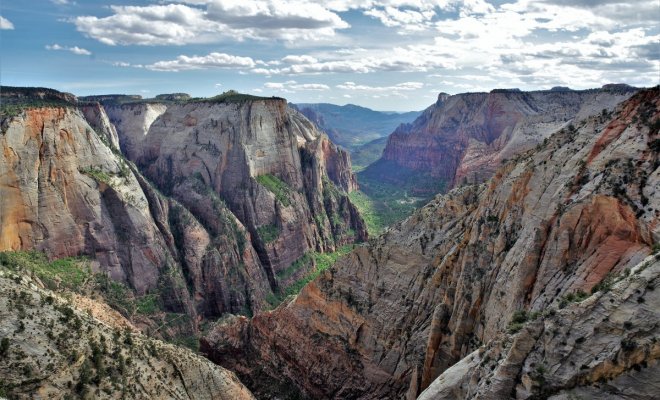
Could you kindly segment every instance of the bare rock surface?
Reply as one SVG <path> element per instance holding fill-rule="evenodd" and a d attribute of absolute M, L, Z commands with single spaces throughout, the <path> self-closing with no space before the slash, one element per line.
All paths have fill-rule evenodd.
<path fill-rule="evenodd" d="M 314 252 L 334 251 L 338 246 L 366 239 L 365 225 L 346 193 L 356 187 L 348 155 L 334 145 L 297 111 L 288 108 L 283 98 L 230 103 L 192 102 L 178 94 L 154 102 L 123 96 L 103 96 L 81 99 L 46 88 L 3 88 L 3 99 L 16 106 L 2 116 L 0 167 L 0 250 L 36 250 L 45 252 L 50 259 L 82 255 L 93 258 L 92 268 L 127 286 L 138 296 L 157 296 L 160 310 L 179 315 L 179 334 L 196 334 L 200 321 L 229 313 L 248 315 L 271 307 L 267 300 L 314 268 L 314 262 L 296 262 Z M 138 326 L 154 331 L 160 323 L 141 321 Z M 300 270 L 289 274 L 292 264 Z"/>
<path fill-rule="evenodd" d="M 189 191 L 180 189 L 181 182 L 195 177 L 214 192 L 250 233 L 249 238 L 274 289 L 278 284 L 276 276 L 309 251 L 331 251 L 344 244 L 366 239 L 366 230 L 363 221 L 345 194 L 358 187 L 351 170 L 349 154 L 333 145 L 305 116 L 287 106 L 285 99 L 257 99 L 248 101 L 192 102 L 168 104 L 146 103 L 107 106 L 108 115 L 117 128 L 122 148 L 130 159 L 163 191 L 186 205 L 196 201 L 188 198 Z M 203 223 L 207 218 L 193 211 Z"/>

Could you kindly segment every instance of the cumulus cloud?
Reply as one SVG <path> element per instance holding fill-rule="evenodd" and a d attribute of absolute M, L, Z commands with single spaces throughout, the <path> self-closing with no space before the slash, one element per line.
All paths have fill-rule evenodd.
<path fill-rule="evenodd" d="M 312 41 L 334 36 L 337 30 L 350 27 L 338 15 L 319 4 L 304 0 L 210 0 L 208 1 L 184 1 L 188 4 L 167 4 L 140 6 L 110 6 L 112 14 L 106 17 L 80 16 L 72 20 L 78 30 L 86 35 L 109 45 L 180 45 L 194 43 L 215 42 L 228 39 L 235 40 L 266 40 L 275 39 L 287 41 L 305 40 Z"/>
<path fill-rule="evenodd" d="M 1 16 L 0 17 L 0 30 L 13 30 L 14 28 L 14 26 L 12 22 L 5 18 Z"/>
<path fill-rule="evenodd" d="M 401 9 L 389 6 L 382 8 L 373 8 L 365 11 L 364 14 L 375 18 L 381 21 L 382 24 L 388 27 L 402 27 L 404 30 L 417 31 L 423 30 L 431 26 L 430 22 L 436 14 L 433 9 L 423 10 Z"/>
<path fill-rule="evenodd" d="M 66 46 L 62 46 L 58 44 L 55 44 L 51 45 L 47 45 L 44 47 L 48 50 L 59 51 L 68 51 L 74 54 L 79 55 L 89 55 L 93 54 L 88 50 L 77 46 L 70 47 Z"/>
<path fill-rule="evenodd" d="M 223 53 L 214 52 L 204 56 L 187 56 L 183 55 L 179 56 L 174 60 L 164 61 L 160 61 L 145 66 L 145 68 L 158 71 L 179 71 L 186 70 L 209 69 L 215 68 L 226 69 L 251 68 L 256 65 L 255 61 L 251 58 L 231 55 Z"/>

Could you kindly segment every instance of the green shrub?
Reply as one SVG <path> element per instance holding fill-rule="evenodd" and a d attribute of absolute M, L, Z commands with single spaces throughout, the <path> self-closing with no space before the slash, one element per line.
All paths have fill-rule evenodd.
<path fill-rule="evenodd" d="M 110 183 L 111 175 L 97 167 L 88 167 L 90 168 L 81 169 L 80 172 L 91 177 L 98 182 L 104 183 L 109 185 Z"/>
<path fill-rule="evenodd" d="M 290 206 L 291 204 L 290 194 L 292 190 L 287 184 L 277 177 L 271 174 L 263 174 L 265 175 L 260 175 L 255 178 L 258 183 L 263 186 L 268 190 L 275 195 L 276 200 L 285 206 Z"/>
<path fill-rule="evenodd" d="M 56 260 L 50 262 L 44 253 L 33 251 L 9 251 L 7 252 L 0 252 L 0 265 L 15 270 L 23 269 L 34 273 L 45 285 L 51 289 L 61 288 L 74 289 L 78 288 L 84 284 L 91 276 L 91 270 L 85 257 L 69 257 Z"/>
<path fill-rule="evenodd" d="M 269 225 L 264 225 L 257 227 L 257 234 L 265 243 L 269 243 L 275 241 L 279 237 L 280 231 L 277 225 L 273 224 L 267 224 Z"/>
<path fill-rule="evenodd" d="M 160 311 L 158 300 L 158 295 L 154 294 L 148 294 L 140 298 L 136 299 L 136 311 L 141 314 L 149 315 L 154 314 Z"/>

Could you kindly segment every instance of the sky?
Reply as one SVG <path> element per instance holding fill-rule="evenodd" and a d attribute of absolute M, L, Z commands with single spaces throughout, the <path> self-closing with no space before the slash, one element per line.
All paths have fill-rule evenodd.
<path fill-rule="evenodd" d="M 465 0 L 109 0 L 1 0 L 0 5 L 0 84 L 14 86 L 44 86 L 81 95 L 119 93 L 152 97 L 161 93 L 184 92 L 196 96 L 212 96 L 230 89 L 257 95 L 284 97 L 293 102 L 353 103 L 379 110 L 404 111 L 424 109 L 435 101 L 439 92 L 456 93 L 491 90 L 495 88 L 548 89 L 559 85 L 581 90 L 618 82 L 646 88 L 660 83 L 660 0 Z"/>

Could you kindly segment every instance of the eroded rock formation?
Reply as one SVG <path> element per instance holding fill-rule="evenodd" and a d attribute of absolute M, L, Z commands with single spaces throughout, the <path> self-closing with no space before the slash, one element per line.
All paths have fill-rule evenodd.
<path fill-rule="evenodd" d="M 660 239 L 660 202 L 659 149 L 660 88 L 640 92 L 611 112 L 573 120 L 573 126 L 558 130 L 531 151 L 503 164 L 487 184 L 466 186 L 439 197 L 378 238 L 348 255 L 307 287 L 292 301 L 250 320 L 238 317 L 222 322 L 203 340 L 203 348 L 213 360 L 232 370 L 260 397 L 287 395 L 269 393 L 275 385 L 296 389 L 309 398 L 415 398 L 428 388 L 423 397 L 533 398 L 554 395 L 564 399 L 572 394 L 616 392 L 634 380 L 637 393 L 654 394 L 653 380 L 646 379 L 658 369 L 659 297 L 654 293 L 660 267 L 652 249 Z"/>
<path fill-rule="evenodd" d="M 371 166 L 367 173 L 376 174 L 387 182 L 389 170 L 404 168 L 419 174 L 426 174 L 443 182 L 450 188 L 459 184 L 481 182 L 491 177 L 502 161 L 534 147 L 559 129 L 589 116 L 611 111 L 617 104 L 631 96 L 636 89 L 625 86 L 582 91 L 557 90 L 527 92 L 508 90 L 495 90 L 489 93 L 440 94 L 436 103 L 428 108 L 412 124 L 403 124 L 391 134 L 380 161 Z M 426 193 L 427 188 L 419 187 L 420 193 Z"/>
<path fill-rule="evenodd" d="M 16 104 L 16 114 L 3 114 L 0 163 L 0 250 L 43 250 L 51 259 L 79 255 L 93 257 L 93 269 L 128 285 L 138 295 L 157 294 L 162 309 L 187 316 L 187 330 L 194 332 L 200 319 L 229 313 L 248 314 L 270 307 L 265 300 L 284 285 L 279 273 L 310 251 L 332 251 L 338 246 L 367 238 L 364 223 L 345 193 L 356 187 L 348 156 L 317 132 L 313 125 L 279 99 L 232 102 L 149 102 L 126 98 L 135 104 L 119 106 L 117 96 L 89 98 L 78 104 L 75 97 L 50 90 L 31 89 L 3 88 L 3 95 Z M 309 272 L 313 263 L 301 263 L 286 283 Z M 109 119 L 105 107 L 94 100 L 111 101 Z"/>

